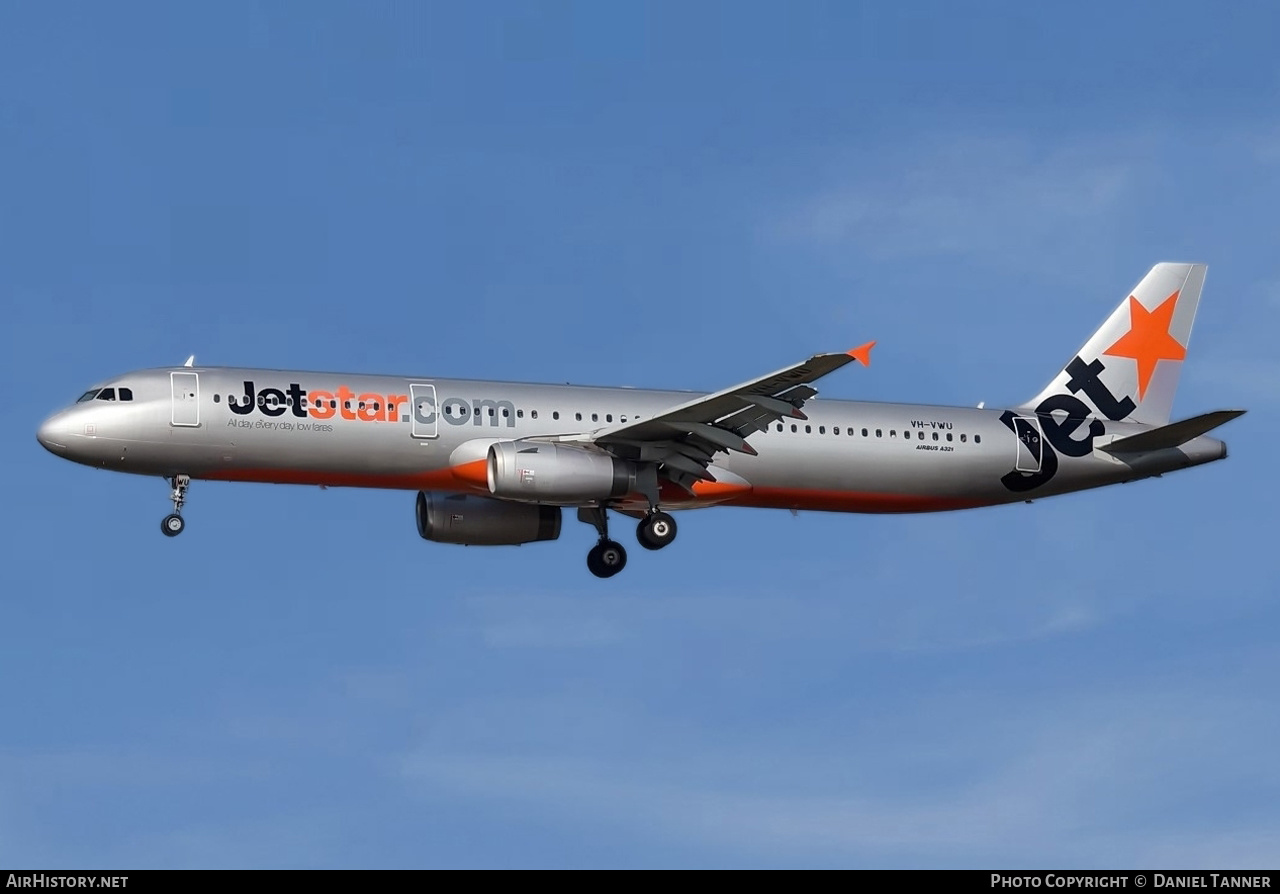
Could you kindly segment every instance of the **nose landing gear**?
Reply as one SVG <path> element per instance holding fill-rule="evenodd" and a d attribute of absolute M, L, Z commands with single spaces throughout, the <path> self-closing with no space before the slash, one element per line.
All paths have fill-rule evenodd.
<path fill-rule="evenodd" d="M 172 487 L 171 499 L 174 507 L 174 512 L 166 516 L 161 523 L 161 530 L 166 536 L 173 537 L 181 533 L 185 528 L 185 522 L 181 514 L 190 480 L 188 474 L 176 475 L 169 479 Z"/>

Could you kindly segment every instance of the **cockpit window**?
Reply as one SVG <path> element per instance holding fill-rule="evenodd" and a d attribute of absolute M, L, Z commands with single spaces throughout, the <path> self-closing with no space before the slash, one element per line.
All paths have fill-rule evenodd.
<path fill-rule="evenodd" d="M 86 392 L 77 399 L 77 403 L 94 400 L 115 401 L 133 401 L 132 389 L 125 387 L 113 388 L 94 389 Z"/>

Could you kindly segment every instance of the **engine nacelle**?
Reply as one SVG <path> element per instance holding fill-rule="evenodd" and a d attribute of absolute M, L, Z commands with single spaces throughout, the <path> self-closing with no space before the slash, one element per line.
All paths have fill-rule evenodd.
<path fill-rule="evenodd" d="M 637 489 L 637 466 L 606 453 L 555 443 L 520 441 L 501 441 L 490 446 L 488 454 L 488 483 L 490 492 L 500 498 L 570 505 L 624 496 Z"/>
<path fill-rule="evenodd" d="M 420 537 L 430 541 L 468 545 L 517 545 L 523 543 L 558 539 L 561 527 L 561 511 L 559 507 L 505 502 L 473 495 L 445 494 L 419 491 L 416 504 L 416 520 Z"/>

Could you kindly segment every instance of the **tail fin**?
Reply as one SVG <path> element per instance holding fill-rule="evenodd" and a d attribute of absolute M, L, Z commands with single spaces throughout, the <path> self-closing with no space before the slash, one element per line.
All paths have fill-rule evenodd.
<path fill-rule="evenodd" d="M 1155 265 L 1058 375 L 1041 393 L 1020 408 L 1031 412 L 1078 411 L 1081 401 L 1087 414 L 1112 419 L 1159 425 L 1169 422 L 1173 400 L 1207 269 L 1203 264 L 1162 263 Z"/>

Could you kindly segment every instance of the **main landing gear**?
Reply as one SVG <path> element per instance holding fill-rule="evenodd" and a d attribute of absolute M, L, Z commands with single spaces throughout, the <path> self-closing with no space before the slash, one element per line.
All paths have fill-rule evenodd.
<path fill-rule="evenodd" d="M 587 561 L 588 568 L 596 577 L 605 578 L 614 576 L 626 566 L 627 553 L 621 544 L 609 538 L 607 511 L 603 506 L 579 508 L 578 512 L 579 520 L 593 526 L 599 535 L 599 542 L 588 552 Z M 654 509 L 642 518 L 637 527 L 637 539 L 642 546 L 649 550 L 661 549 L 673 542 L 678 528 L 674 519 L 670 514 Z"/>
<path fill-rule="evenodd" d="M 161 530 L 166 536 L 173 537 L 181 533 L 185 528 L 185 522 L 181 514 L 190 480 L 188 474 L 176 475 L 169 479 L 172 489 L 171 498 L 174 508 L 174 512 L 166 516 L 161 523 Z"/>
<path fill-rule="evenodd" d="M 644 548 L 651 550 L 659 550 L 673 542 L 677 533 L 677 526 L 674 518 L 669 514 L 655 509 L 645 516 L 639 523 L 637 527 L 637 539 Z"/>
<path fill-rule="evenodd" d="M 603 506 L 582 508 L 578 510 L 579 520 L 592 525 L 599 533 L 599 541 L 587 554 L 587 565 L 592 574 L 601 578 L 609 578 L 620 572 L 626 566 L 627 554 L 621 544 L 609 539 L 607 513 Z"/>

